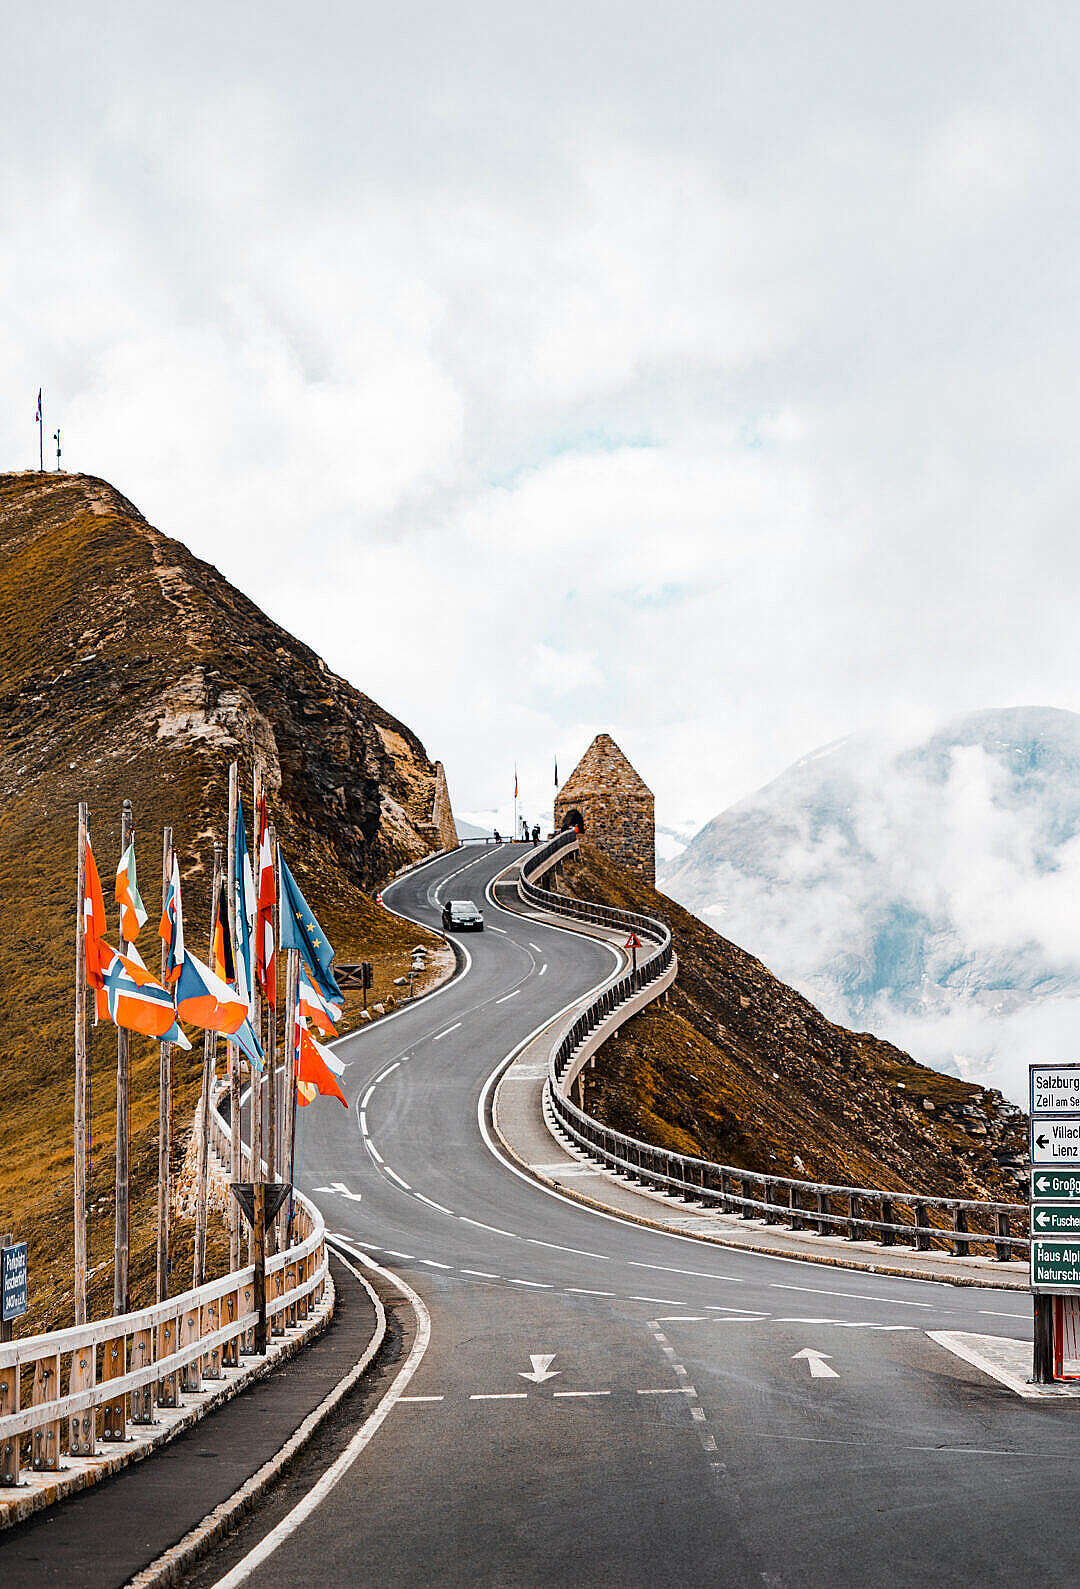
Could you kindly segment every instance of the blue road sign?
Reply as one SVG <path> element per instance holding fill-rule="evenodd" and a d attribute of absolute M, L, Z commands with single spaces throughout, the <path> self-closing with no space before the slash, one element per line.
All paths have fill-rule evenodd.
<path fill-rule="evenodd" d="M 0 1249 L 0 1321 L 7 1323 L 26 1313 L 28 1309 L 28 1244 L 23 1242 Z"/>

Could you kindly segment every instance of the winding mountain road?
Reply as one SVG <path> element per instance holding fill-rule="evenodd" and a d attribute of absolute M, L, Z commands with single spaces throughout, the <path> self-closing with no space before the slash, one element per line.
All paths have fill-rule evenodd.
<path fill-rule="evenodd" d="M 326 1492 L 312 1498 L 259 1558 L 233 1566 L 267 1531 L 257 1514 L 200 1582 L 401 1586 L 726 1585 L 808 1586 L 1075 1585 L 1080 1578 L 1080 1544 L 1068 1513 L 1080 1472 L 1080 1409 L 1075 1402 L 1024 1402 L 927 1339 L 932 1328 L 1014 1336 L 1031 1333 L 1024 1294 L 875 1276 L 729 1250 L 605 1217 L 543 1188 L 503 1158 L 485 1118 L 494 1073 L 526 1037 L 615 971 L 615 952 L 598 941 L 502 911 L 489 896 L 489 884 L 524 848 L 507 845 L 446 855 L 384 891 L 397 912 L 435 925 L 447 896 L 480 902 L 488 930 L 462 940 L 468 966 L 440 991 L 341 1043 L 349 1111 L 325 1103 L 308 1113 L 300 1184 L 320 1205 L 343 1253 L 372 1259 L 404 1280 L 418 1301 L 395 1309 L 402 1341 L 382 1424 Z"/>

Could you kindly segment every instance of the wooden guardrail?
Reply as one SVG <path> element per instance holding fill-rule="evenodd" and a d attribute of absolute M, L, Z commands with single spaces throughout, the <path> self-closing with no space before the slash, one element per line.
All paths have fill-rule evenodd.
<path fill-rule="evenodd" d="M 0 1500 L 6 1487 L 17 1485 L 24 1463 L 41 1472 L 59 1469 L 62 1455 L 93 1457 L 99 1445 L 126 1440 L 128 1425 L 151 1425 L 156 1407 L 179 1408 L 185 1393 L 199 1392 L 206 1381 L 220 1380 L 229 1368 L 239 1368 L 241 1353 L 251 1353 L 256 1322 L 254 1266 L 249 1266 L 150 1307 L 62 1330 L 0 1344 Z M 288 1249 L 266 1259 L 268 1320 L 276 1333 L 302 1322 L 321 1297 L 328 1274 L 324 1220 L 315 1206 L 297 1193 L 294 1220 L 296 1239 Z M 223 1162 L 227 1162 L 224 1123 L 215 1106 L 210 1125 Z"/>
<path fill-rule="evenodd" d="M 997 1261 L 1009 1261 L 1029 1248 L 1027 1205 L 924 1195 L 907 1191 L 818 1183 L 761 1173 L 680 1154 L 634 1139 L 602 1124 L 573 1102 L 568 1090 L 579 1070 L 583 1050 L 594 1050 L 642 1005 L 641 992 L 654 986 L 657 997 L 668 985 L 673 956 L 670 928 L 658 919 L 574 899 L 539 886 L 534 881 L 579 847 L 577 832 L 558 834 L 522 864 L 518 893 L 526 902 L 569 918 L 636 933 L 649 947 L 638 968 L 602 991 L 561 1032 L 551 1052 L 544 1104 L 557 1124 L 579 1148 L 617 1172 L 643 1184 L 723 1212 L 822 1235 L 839 1234 L 852 1241 L 876 1237 L 884 1247 L 905 1243 L 920 1252 L 947 1245 L 956 1256 L 969 1255 L 973 1246 L 988 1245 Z"/>

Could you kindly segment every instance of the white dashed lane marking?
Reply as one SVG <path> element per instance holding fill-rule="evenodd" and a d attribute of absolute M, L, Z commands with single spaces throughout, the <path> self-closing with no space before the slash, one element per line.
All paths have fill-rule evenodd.
<path fill-rule="evenodd" d="M 519 988 L 494 1001 L 497 1004 L 502 1004 L 519 995 L 521 989 Z"/>
<path fill-rule="evenodd" d="M 459 1021 L 452 1025 L 433 1037 L 431 1041 L 440 1041 L 447 1036 L 461 1027 L 463 1023 Z"/>

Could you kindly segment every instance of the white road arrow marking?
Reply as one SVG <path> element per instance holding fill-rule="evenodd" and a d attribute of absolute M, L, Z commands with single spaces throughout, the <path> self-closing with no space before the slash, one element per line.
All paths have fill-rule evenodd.
<path fill-rule="evenodd" d="M 338 1194 L 343 1196 L 349 1200 L 358 1202 L 362 1200 L 361 1194 L 352 1192 L 344 1183 L 336 1182 L 329 1185 L 321 1186 L 314 1188 L 317 1192 Z"/>
<path fill-rule="evenodd" d="M 806 1360 L 810 1371 L 811 1378 L 837 1378 L 841 1377 L 827 1363 L 826 1359 L 828 1355 L 811 1348 L 805 1348 L 797 1354 L 793 1354 L 792 1361 Z"/>
<path fill-rule="evenodd" d="M 549 1367 L 556 1354 L 530 1354 L 530 1361 L 532 1365 L 532 1372 L 520 1371 L 520 1376 L 538 1385 L 562 1372 L 553 1370 Z"/>

